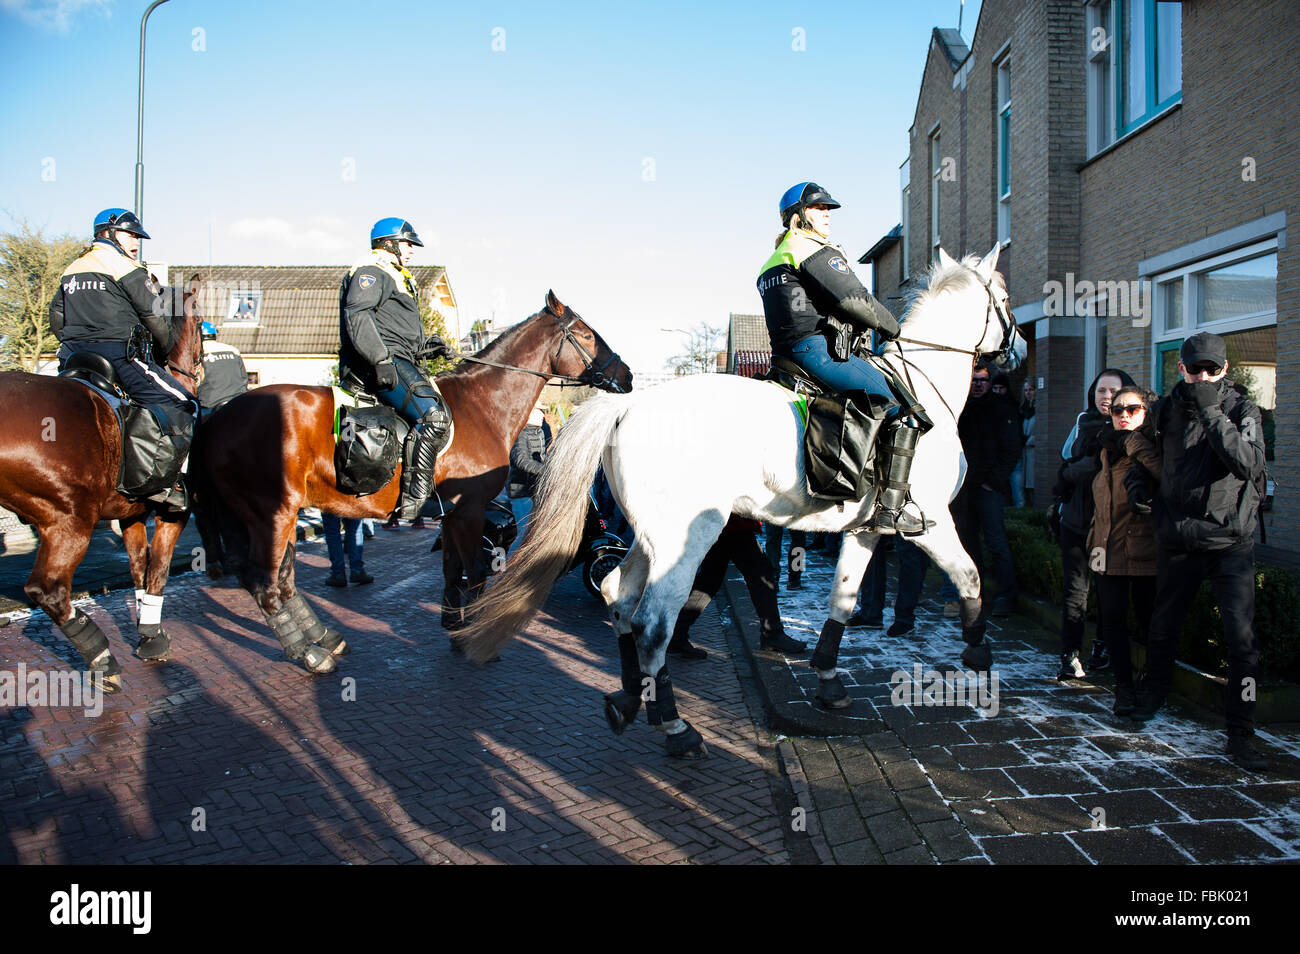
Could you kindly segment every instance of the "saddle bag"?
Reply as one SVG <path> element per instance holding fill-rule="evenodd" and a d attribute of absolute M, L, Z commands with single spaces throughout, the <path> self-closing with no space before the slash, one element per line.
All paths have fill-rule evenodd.
<path fill-rule="evenodd" d="M 338 413 L 338 438 L 335 450 L 336 485 L 341 492 L 361 496 L 376 493 L 391 481 L 402 455 L 402 436 L 399 432 L 399 420 L 395 409 L 382 405 L 367 407 L 341 407 Z"/>
<path fill-rule="evenodd" d="M 122 451 L 117 486 L 119 492 L 129 497 L 149 497 L 174 485 L 192 441 L 194 418 L 184 410 L 164 405 L 125 405 L 121 407 Z"/>
<path fill-rule="evenodd" d="M 885 407 L 871 400 L 871 395 L 856 392 L 848 395 L 818 395 L 809 400 L 804 446 L 806 480 L 809 494 L 817 498 L 835 501 L 862 500 L 873 489 L 875 476 L 873 467 L 877 435 L 883 423 Z"/>

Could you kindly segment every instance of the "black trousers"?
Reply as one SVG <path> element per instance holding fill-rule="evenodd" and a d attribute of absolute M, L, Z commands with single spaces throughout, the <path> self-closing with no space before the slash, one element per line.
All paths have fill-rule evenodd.
<path fill-rule="evenodd" d="M 762 637 L 765 641 L 784 633 L 777 602 L 775 573 L 751 532 L 727 530 L 723 532 L 704 558 L 693 582 L 692 590 L 678 617 L 670 645 L 679 644 L 687 639 L 689 628 L 714 598 L 724 579 L 728 563 L 734 563 L 741 572 L 759 617 Z"/>
<path fill-rule="evenodd" d="M 1254 576 L 1253 539 L 1228 548 L 1204 551 L 1175 550 L 1160 546 L 1157 557 L 1157 590 L 1150 630 L 1144 688 L 1162 698 L 1171 690 L 1177 643 L 1188 609 L 1202 581 L 1209 578 L 1223 623 L 1224 643 L 1228 659 L 1228 677 L 1225 689 L 1225 723 L 1229 735 L 1253 735 L 1255 710 L 1254 689 L 1258 681 L 1258 645 L 1253 627 L 1254 607 Z M 1244 681 L 1251 680 L 1249 692 Z"/>
<path fill-rule="evenodd" d="M 1101 574 L 1096 577 L 1096 581 L 1100 610 L 1100 626 L 1104 630 L 1117 686 L 1130 687 L 1134 686 L 1130 646 L 1130 633 L 1126 622 L 1131 601 L 1140 631 L 1149 633 L 1156 591 L 1156 578 L 1152 576 L 1126 576 Z"/>
<path fill-rule="evenodd" d="M 1063 573 L 1063 609 L 1061 650 L 1063 654 L 1082 649 L 1090 573 L 1086 537 L 1062 525 L 1060 533 Z M 1099 620 L 1096 639 L 1100 641 L 1105 630 L 1102 620 L 1101 596 L 1099 591 Z"/>

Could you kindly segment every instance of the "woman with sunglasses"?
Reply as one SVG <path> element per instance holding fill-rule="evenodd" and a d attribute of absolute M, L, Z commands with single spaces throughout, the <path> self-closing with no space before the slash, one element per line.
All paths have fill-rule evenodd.
<path fill-rule="evenodd" d="M 1160 477 L 1161 457 L 1151 442 L 1154 429 L 1147 412 L 1153 396 L 1139 387 L 1124 387 L 1115 393 L 1109 405 L 1110 422 L 1100 430 L 1100 468 L 1091 485 L 1095 508 L 1087 543 L 1089 563 L 1096 575 L 1101 628 L 1105 635 L 1115 679 L 1115 715 L 1126 716 L 1133 712 L 1136 705 L 1127 619 L 1131 601 L 1140 629 L 1148 631 L 1155 597 L 1156 551 L 1155 531 L 1149 507 L 1134 510 L 1128 488 L 1136 485 L 1129 473 L 1136 467 L 1144 469 L 1151 479 Z M 1134 439 L 1140 433 L 1146 440 Z"/>

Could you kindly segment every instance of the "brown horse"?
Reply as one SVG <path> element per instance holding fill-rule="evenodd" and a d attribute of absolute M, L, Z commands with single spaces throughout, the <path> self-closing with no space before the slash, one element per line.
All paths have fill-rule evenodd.
<path fill-rule="evenodd" d="M 325 629 L 296 589 L 293 559 L 298 509 L 311 506 L 344 517 L 386 517 L 398 503 L 401 468 L 379 492 L 359 497 L 337 490 L 334 460 L 334 399 L 329 387 L 270 385 L 236 397 L 207 420 L 196 439 L 191 471 L 200 530 L 210 526 L 237 542 L 223 552 L 216 533 L 205 535 L 204 546 L 238 572 L 242 584 L 255 598 L 289 657 L 316 674 L 333 671 L 346 646 L 337 633 Z M 443 521 L 444 626 L 451 630 L 463 624 L 463 608 L 478 594 L 487 576 L 480 544 L 486 504 L 501 491 L 507 477 L 510 451 L 549 378 L 611 390 L 630 391 L 632 373 L 597 333 L 549 292 L 545 308 L 512 328 L 457 370 L 438 376 L 437 383 L 452 414 L 455 429 L 451 444 L 438 458 L 434 476 L 439 495 L 455 508 Z"/>
<path fill-rule="evenodd" d="M 121 689 L 121 670 L 102 631 L 87 615 L 71 607 L 72 579 L 86 552 L 98 520 L 118 519 L 137 596 L 137 609 L 146 602 L 160 608 L 175 546 L 187 520 L 188 513 L 156 512 L 153 539 L 149 541 L 146 520 L 152 512 L 151 504 L 127 498 L 115 490 L 121 457 L 121 431 L 113 409 L 97 391 L 76 380 L 13 371 L 0 373 L 0 405 L 11 413 L 0 433 L 0 503 L 36 529 L 40 537 L 34 567 L 24 588 L 30 599 L 56 623 L 85 659 L 89 672 L 101 675 L 104 692 Z M 195 304 L 198 275 L 189 280 L 182 313 L 175 318 L 180 334 L 165 362 L 192 395 L 202 366 L 200 319 Z M 137 656 L 148 661 L 165 660 L 171 643 L 159 623 L 138 623 Z"/>

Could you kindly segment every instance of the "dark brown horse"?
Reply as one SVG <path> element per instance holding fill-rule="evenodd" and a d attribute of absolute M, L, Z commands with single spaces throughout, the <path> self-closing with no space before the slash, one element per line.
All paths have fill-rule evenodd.
<path fill-rule="evenodd" d="M 398 502 L 401 468 L 381 491 L 360 498 L 337 490 L 334 460 L 334 397 L 328 387 L 273 385 L 256 389 L 232 400 L 205 422 L 196 440 L 191 471 L 200 530 L 212 525 L 239 542 L 222 555 L 258 603 L 288 655 L 315 673 L 331 672 L 346 646 L 335 632 L 325 630 L 296 588 L 293 563 L 298 509 L 311 506 L 344 517 L 386 517 Z M 511 329 L 455 371 L 437 376 L 437 383 L 453 416 L 453 443 L 439 456 L 434 475 L 438 493 L 455 508 L 443 521 L 444 626 L 452 630 L 463 623 L 463 607 L 478 594 L 487 576 L 481 546 L 485 506 L 501 491 L 507 476 L 510 451 L 549 377 L 557 377 L 610 390 L 630 390 L 632 373 L 597 333 L 549 292 L 545 308 Z M 209 554 L 223 552 L 215 534 L 209 533 L 204 542 Z"/>
<path fill-rule="evenodd" d="M 70 599 L 74 574 L 85 554 L 98 520 L 118 519 L 137 596 L 137 611 L 145 602 L 160 609 L 175 546 L 189 514 L 156 513 L 153 540 L 149 541 L 146 523 L 152 505 L 125 497 L 115 490 L 121 455 L 121 432 L 114 410 L 98 392 L 75 380 L 14 371 L 0 373 L 0 404 L 8 413 L 0 435 L 0 503 L 35 528 L 40 537 L 34 567 L 24 588 L 29 598 L 55 622 L 83 656 L 90 672 L 102 675 L 105 692 L 121 688 L 121 669 L 99 627 L 79 609 L 74 613 Z M 185 292 L 183 313 L 175 318 L 178 328 L 177 342 L 165 362 L 192 395 L 202 363 L 200 321 L 194 301 L 199 277 L 195 275 Z M 136 655 L 151 662 L 166 659 L 170 641 L 159 623 L 140 623 Z"/>

